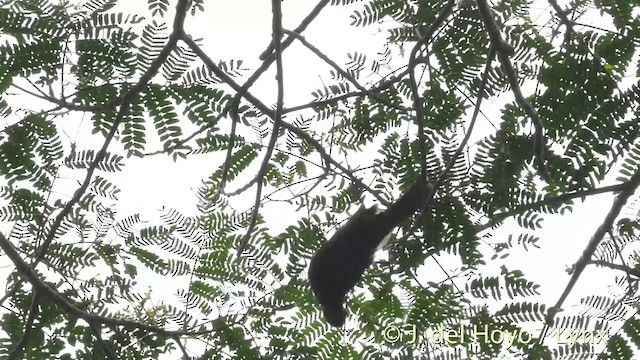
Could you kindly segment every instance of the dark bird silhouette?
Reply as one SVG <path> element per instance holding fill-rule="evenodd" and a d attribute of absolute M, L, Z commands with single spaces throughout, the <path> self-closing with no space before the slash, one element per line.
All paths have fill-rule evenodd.
<path fill-rule="evenodd" d="M 431 185 L 423 181 L 417 181 L 412 187 L 387 209 L 379 214 L 376 206 L 369 208 L 362 207 L 343 225 L 336 232 L 331 239 L 322 245 L 312 257 L 308 273 L 312 290 L 319 303 L 328 323 L 335 327 L 343 327 L 347 313 L 343 305 L 346 295 L 356 284 L 364 272 L 373 261 L 373 256 L 378 246 L 390 232 L 424 205 L 431 189 Z"/>

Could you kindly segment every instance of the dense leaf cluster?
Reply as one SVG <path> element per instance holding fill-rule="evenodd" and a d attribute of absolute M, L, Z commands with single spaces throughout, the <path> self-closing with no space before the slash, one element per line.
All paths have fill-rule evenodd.
<path fill-rule="evenodd" d="M 394 358 L 467 359 L 521 358 L 542 359 L 596 358 L 632 359 L 640 350 L 640 321 L 637 317 L 639 271 L 635 252 L 640 226 L 637 214 L 613 216 L 587 246 L 584 258 L 570 271 L 578 277 L 588 264 L 622 270 L 614 292 L 581 298 L 582 312 L 561 312 L 541 296 L 541 286 L 505 263 L 508 256 L 534 256 L 543 217 L 572 210 L 573 200 L 611 191 L 618 196 L 616 215 L 640 182 L 640 84 L 629 77 L 638 72 L 637 50 L 640 36 L 637 1 L 575 1 L 565 10 L 552 0 L 550 22 L 538 24 L 528 1 L 504 0 L 490 8 L 504 40 L 515 48 L 507 68 L 503 52 L 494 60 L 487 22 L 477 10 L 487 1 L 414 0 L 319 1 L 316 11 L 328 5 L 348 7 L 354 27 L 390 24 L 388 43 L 375 55 L 351 51 L 344 70 L 334 63 L 325 86 L 311 91 L 312 103 L 295 107 L 267 106 L 248 89 L 281 54 L 265 52 L 263 67 L 252 76 L 240 60 L 214 62 L 193 38 L 183 20 L 204 10 L 204 1 L 147 0 L 149 13 L 143 16 L 119 13 L 116 0 L 92 0 L 78 6 L 47 0 L 12 0 L 0 6 L 0 112 L 5 120 L 0 133 L 0 242 L 3 258 L 16 267 L 7 278 L 0 329 L 0 357 L 38 359 L 154 359 L 166 353 L 205 359 L 367 359 Z M 305 279 L 310 257 L 343 220 L 364 201 L 389 202 L 423 174 L 439 188 L 423 215 L 410 219 L 365 275 L 348 303 L 351 314 L 344 331 L 333 330 L 324 322 Z M 160 154 L 189 159 L 202 155 L 225 154 L 224 163 L 215 165 L 197 193 L 207 205 L 192 215 L 166 205 L 158 223 L 148 224 L 143 214 L 120 214 L 116 210 L 121 186 L 110 176 L 123 171 L 129 159 Z M 479 98 L 495 101 L 521 89 L 530 89 L 522 99 L 508 100 L 497 118 L 484 118 L 484 130 L 471 144 L 465 135 L 475 129 L 468 121 Z M 184 284 L 170 300 L 159 302 L 141 283 L 147 275 Z M 559 344 L 552 336 L 567 329 L 589 334 L 608 332 L 603 343 Z M 471 328 L 506 334 L 531 332 L 532 341 L 513 342 L 473 339 Z M 90 142 L 70 137 L 65 128 L 79 118 L 66 113 L 84 113 L 91 121 Z M 234 194 L 259 186 L 256 211 L 233 207 Z M 497 227 L 510 218 L 518 224 L 506 240 L 492 239 L 483 232 Z M 608 30 L 580 22 L 594 8 L 612 19 Z M 436 341 L 432 335 L 444 330 L 466 329 L 459 342 Z M 296 214 L 279 230 L 269 222 L 284 207 Z M 541 141 L 523 100 L 539 115 L 544 133 Z M 56 190 L 71 178 L 80 179 L 71 196 Z M 422 42 L 416 59 L 406 67 L 409 49 Z M 416 92 L 408 69 L 421 69 Z M 27 109 L 13 93 L 36 101 Z M 437 271 L 433 258 L 451 261 Z M 550 177 L 541 176 L 540 156 Z M 383 79 L 363 85 L 360 80 Z M 388 337 L 396 329 L 401 338 Z"/>

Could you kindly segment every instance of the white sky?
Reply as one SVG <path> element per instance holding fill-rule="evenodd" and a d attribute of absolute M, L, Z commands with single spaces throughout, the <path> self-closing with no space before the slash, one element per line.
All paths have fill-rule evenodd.
<path fill-rule="evenodd" d="M 541 249 L 513 254 L 506 262 L 508 269 L 521 269 L 528 279 L 542 285 L 543 301 L 552 306 L 570 279 L 565 269 L 576 261 L 594 232 L 601 223 L 610 206 L 612 197 L 608 194 L 591 198 L 583 204 L 578 204 L 573 213 L 545 218 L 543 230 L 534 232 L 541 238 Z M 204 178 L 218 168 L 222 159 L 221 155 L 191 158 L 175 163 L 161 155 L 140 159 L 126 159 L 127 166 L 115 182 L 122 190 L 118 207 L 120 216 L 138 212 L 144 216 L 155 212 L 163 205 L 192 213 L 195 209 L 195 190 Z M 251 74 L 260 63 L 258 56 L 270 42 L 271 16 L 270 1 L 259 0 L 235 0 L 231 1 L 207 1 L 208 11 L 186 21 L 186 31 L 195 38 L 203 38 L 203 47 L 213 60 L 244 60 L 243 67 L 250 69 L 246 74 Z M 313 44 L 339 64 L 347 63 L 347 52 L 359 51 L 374 57 L 384 42 L 384 34 L 377 33 L 376 27 L 358 28 L 350 27 L 349 10 L 339 7 L 327 7 L 303 35 Z M 284 53 L 285 108 L 313 101 L 310 91 L 322 87 L 322 80 L 329 84 L 328 67 L 303 47 L 294 44 Z M 576 304 L 580 296 L 604 293 L 614 272 L 588 267 L 565 305 Z M 291 29 L 296 27 L 315 5 L 317 1 L 286 0 L 282 2 L 284 17 L 284 28 Z M 70 135 L 77 140 L 79 149 L 97 148 L 96 137 L 85 137 L 91 123 L 88 116 L 83 121 L 79 120 L 64 126 Z M 272 70 L 264 76 L 250 91 L 267 104 L 275 103 L 276 85 Z M 283 208 L 282 212 L 267 217 L 273 234 L 291 223 L 297 218 L 291 208 Z M 141 278 L 140 283 L 153 289 L 153 299 L 171 299 L 175 289 L 166 282 L 158 283 L 151 279 L 149 284 Z M 121 1 L 120 8 L 125 12 L 146 14 L 146 0 Z M 494 241 L 505 239 L 510 234 L 520 233 L 516 226 L 512 225 L 492 233 Z M 500 117 L 499 107 L 486 101 L 482 110 L 496 123 Z M 252 205 L 254 190 L 249 190 L 247 196 L 241 198 L 246 210 Z M 437 281 L 445 275 L 431 266 L 435 273 L 430 281 Z M 234 189 L 246 182 L 238 181 L 230 183 L 229 188 Z M 160 147 L 151 143 L 145 151 L 154 151 Z M 481 116 L 479 127 L 485 127 L 489 124 Z M 80 136 L 75 138 L 77 124 L 81 124 Z M 61 191 L 72 196 L 75 187 Z M 292 121 L 297 116 L 293 114 L 285 120 Z M 172 14 L 167 17 L 170 29 Z M 176 2 L 171 1 L 171 14 Z M 5 257 L 1 265 L 7 265 Z"/>

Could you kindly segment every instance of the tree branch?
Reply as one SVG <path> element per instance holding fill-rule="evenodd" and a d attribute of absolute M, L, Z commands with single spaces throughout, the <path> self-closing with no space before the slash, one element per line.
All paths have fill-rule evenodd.
<path fill-rule="evenodd" d="M 509 57 L 514 53 L 513 47 L 502 39 L 498 26 L 494 19 L 492 11 L 488 4 L 487 0 L 477 0 L 478 9 L 481 17 L 484 22 L 490 37 L 491 41 L 497 52 L 498 58 L 504 70 L 515 97 L 517 103 L 530 118 L 535 129 L 534 138 L 534 158 L 539 176 L 547 182 L 551 181 L 545 162 L 545 145 L 544 128 L 541 120 L 536 110 L 525 98 L 520 88 L 518 77 Z"/>
<path fill-rule="evenodd" d="M 556 313 L 560 311 L 564 302 L 570 293 L 592 257 L 594 253 L 604 236 L 612 227 L 615 220 L 619 214 L 622 208 L 633 194 L 640 183 L 640 171 L 637 171 L 630 179 L 627 186 L 617 195 L 609 212 L 600 226 L 596 231 L 587 245 L 583 253 L 576 263 L 573 273 L 561 296 L 553 307 L 549 309 L 545 320 L 545 325 L 539 337 L 540 341 L 545 337 L 551 323 L 552 324 Z"/>

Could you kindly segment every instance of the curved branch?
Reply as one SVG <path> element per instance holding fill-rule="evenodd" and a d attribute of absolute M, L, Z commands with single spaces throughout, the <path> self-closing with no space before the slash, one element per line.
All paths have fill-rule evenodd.
<path fill-rule="evenodd" d="M 75 192 L 72 198 L 64 206 L 62 210 L 56 217 L 46 238 L 36 252 L 35 258 L 32 264 L 33 268 L 43 259 L 49 246 L 54 239 L 57 231 L 65 217 L 70 214 L 73 208 L 78 202 L 89 186 L 93 173 L 101 161 L 105 158 L 108 148 L 116 133 L 119 126 L 123 121 L 135 99 L 160 68 L 163 63 L 174 49 L 178 41 L 183 35 L 184 31 L 183 29 L 184 21 L 190 2 L 189 0 L 180 0 L 176 8 L 176 15 L 173 27 L 173 31 L 168 40 L 156 59 L 152 63 L 147 71 L 142 75 L 140 79 L 123 97 L 122 103 L 111 128 L 101 148 L 97 153 L 95 158 L 88 168 L 86 176 L 81 185 Z"/>
<path fill-rule="evenodd" d="M 534 158 L 539 176 L 547 182 L 550 182 L 550 176 L 546 167 L 545 160 L 545 145 L 544 128 L 541 120 L 535 108 L 527 101 L 522 93 L 516 73 L 509 57 L 514 53 L 513 47 L 503 40 L 490 8 L 486 0 L 477 0 L 478 9 L 481 17 L 489 34 L 491 41 L 497 52 L 499 61 L 508 79 L 517 103 L 524 111 L 531 120 L 535 130 L 534 135 Z"/>

